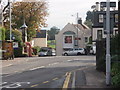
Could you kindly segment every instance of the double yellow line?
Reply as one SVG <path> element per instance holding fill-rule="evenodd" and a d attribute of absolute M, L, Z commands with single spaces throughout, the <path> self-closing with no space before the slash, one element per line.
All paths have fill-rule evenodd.
<path fill-rule="evenodd" d="M 63 90 L 67 89 L 68 87 L 71 75 L 71 72 L 67 73 L 69 72 L 66 73 L 66 78 L 63 85 Z"/>

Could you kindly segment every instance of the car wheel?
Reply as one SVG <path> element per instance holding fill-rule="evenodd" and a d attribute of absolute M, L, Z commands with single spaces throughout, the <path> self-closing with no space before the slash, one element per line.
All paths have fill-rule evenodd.
<path fill-rule="evenodd" d="M 79 53 L 78 51 L 77 55 L 81 55 L 80 51 Z"/>
<path fill-rule="evenodd" d="M 66 54 L 65 52 L 64 56 L 68 56 L 67 52 Z"/>

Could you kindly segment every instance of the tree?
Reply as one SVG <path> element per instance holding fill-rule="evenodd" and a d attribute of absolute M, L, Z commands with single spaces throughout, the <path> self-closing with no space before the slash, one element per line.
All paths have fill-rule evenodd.
<path fill-rule="evenodd" d="M 12 40 L 14 36 L 14 40 L 13 41 L 18 43 L 18 48 L 14 49 L 14 53 L 15 57 L 22 56 L 23 47 L 22 34 L 19 30 L 12 30 Z M 6 40 L 9 40 L 10 36 L 10 30 L 8 30 L 10 29 L 6 30 L 5 36 L 6 34 Z"/>
<path fill-rule="evenodd" d="M 5 28 L 1 27 L 0 28 L 0 40 L 5 40 Z"/>
<path fill-rule="evenodd" d="M 86 15 L 87 13 L 86 20 L 87 21 L 88 20 L 92 21 L 93 19 L 93 12 L 91 11 L 87 11 Z"/>
<path fill-rule="evenodd" d="M 59 29 L 55 26 L 53 26 L 48 32 L 48 40 L 55 40 L 55 34 L 59 34 L 58 33 L 60 29 Z"/>
<path fill-rule="evenodd" d="M 92 29 L 92 24 L 93 24 L 91 20 L 87 20 L 83 23 L 86 25 L 91 29 Z"/>
<path fill-rule="evenodd" d="M 92 29 L 93 19 L 93 12 L 89 11 L 85 14 L 87 15 L 86 18 L 85 22 L 83 23 L 85 24 L 90 28 Z"/>
<path fill-rule="evenodd" d="M 25 21 L 28 27 L 27 31 L 28 33 L 28 40 L 30 41 L 32 37 L 34 37 L 36 33 L 36 31 L 38 28 L 47 26 L 46 22 L 45 24 L 46 20 L 46 16 L 48 16 L 48 12 L 47 3 L 45 0 L 44 1 L 42 0 L 38 2 L 19 2 L 13 3 L 12 8 L 12 28 L 15 29 L 20 29 L 20 28 L 23 24 L 25 19 Z M 9 25 L 9 19 L 6 18 L 5 22 L 6 20 L 6 22 L 5 26 L 8 27 Z M 5 16 L 9 18 L 7 10 L 5 15 L 7 15 Z"/>
<path fill-rule="evenodd" d="M 14 36 L 14 41 L 19 42 L 23 43 L 22 42 L 22 33 L 18 30 L 12 30 L 12 40 Z M 8 40 L 10 39 L 10 30 L 8 30 L 10 29 L 6 30 L 5 37 L 6 35 L 5 39 Z"/>

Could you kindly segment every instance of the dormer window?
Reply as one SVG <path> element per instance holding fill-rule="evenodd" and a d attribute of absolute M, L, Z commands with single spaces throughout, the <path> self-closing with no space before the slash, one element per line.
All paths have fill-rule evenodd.
<path fill-rule="evenodd" d="M 99 23 L 103 23 L 103 18 L 104 20 L 103 15 L 103 14 L 99 14 Z"/>

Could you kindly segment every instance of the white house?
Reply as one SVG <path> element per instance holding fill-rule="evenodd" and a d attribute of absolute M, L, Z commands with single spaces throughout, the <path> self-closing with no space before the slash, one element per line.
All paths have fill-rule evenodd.
<path fill-rule="evenodd" d="M 82 24 L 82 20 L 81 23 L 77 24 L 72 24 L 68 23 L 55 37 L 56 43 L 56 54 L 57 56 L 61 56 L 64 50 L 67 50 L 71 48 L 79 48 L 77 47 L 85 48 L 87 43 L 89 42 L 89 37 L 91 36 L 91 32 L 90 27 L 89 29 L 86 25 Z"/>

